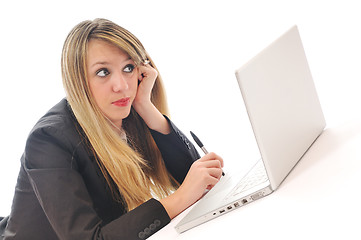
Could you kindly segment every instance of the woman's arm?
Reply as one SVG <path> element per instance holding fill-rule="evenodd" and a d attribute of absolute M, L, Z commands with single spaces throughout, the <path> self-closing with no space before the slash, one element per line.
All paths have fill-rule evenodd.
<path fill-rule="evenodd" d="M 80 168 L 76 156 L 74 147 L 78 145 L 71 139 L 61 130 L 50 127 L 46 127 L 37 130 L 30 135 L 27 145 L 25 155 L 24 164 L 38 203 L 59 239 L 69 240 L 88 239 L 110 239 L 142 239 L 152 234 L 168 224 L 170 220 L 168 215 L 162 204 L 153 199 L 143 204 L 131 211 L 121 216 L 106 224 L 102 220 L 98 215 L 88 191 L 89 186 L 85 184 L 83 177 L 80 173 Z M 92 176 L 87 176 L 99 181 L 100 177 L 95 174 Z M 44 214 L 39 212 L 38 217 Z M 31 203 L 27 203 L 31 207 Z"/>
<path fill-rule="evenodd" d="M 150 102 L 142 102 L 139 104 L 133 104 L 134 108 L 138 114 L 139 114 L 150 129 L 154 130 L 163 134 L 169 134 L 171 130 L 167 120 L 159 111 L 153 104 L 153 103 L 149 101 Z"/>
<path fill-rule="evenodd" d="M 172 121 L 167 118 L 171 127 L 171 133 L 167 135 L 164 135 L 155 131 L 151 130 L 152 135 L 157 144 L 157 145 L 161 152 L 168 171 L 172 174 L 181 185 L 178 190 L 168 197 L 160 200 L 171 218 L 176 216 L 199 199 L 204 194 L 205 190 L 213 187 L 218 181 L 222 173 L 223 161 L 221 157 L 213 153 L 208 154 L 201 158 L 191 142 L 188 139 L 175 125 Z"/>
<path fill-rule="evenodd" d="M 219 180 L 222 175 L 223 160 L 217 155 L 213 153 L 210 153 L 193 163 L 184 180 L 178 190 L 171 195 L 161 200 L 160 201 L 166 210 L 171 219 L 173 218 L 201 198 L 206 190 L 212 188 Z M 138 67 L 140 83 L 138 87 L 137 95 L 133 103 L 133 106 L 138 113 L 143 119 L 148 126 L 150 128 L 163 134 L 169 134 L 171 131 L 170 125 L 167 120 L 155 107 L 150 100 L 150 95 L 158 72 L 148 64 L 146 64 Z M 177 162 L 179 164 L 186 164 L 185 160 Z M 166 166 L 169 167 L 169 163 L 165 158 Z M 175 168 L 175 172 L 181 170 Z"/>
<path fill-rule="evenodd" d="M 162 155 L 165 164 L 168 170 L 172 175 L 180 184 L 184 181 L 185 177 L 194 161 L 199 160 L 200 156 L 198 152 L 195 148 L 193 144 L 189 141 L 185 134 L 181 132 L 173 122 L 165 116 L 171 129 L 170 133 L 166 135 L 150 129 L 151 134 L 157 145 Z"/>

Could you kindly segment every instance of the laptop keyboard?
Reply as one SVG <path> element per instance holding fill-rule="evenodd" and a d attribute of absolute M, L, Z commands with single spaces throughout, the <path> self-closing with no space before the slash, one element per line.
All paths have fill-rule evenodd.
<path fill-rule="evenodd" d="M 257 162 L 257 163 L 235 187 L 226 198 L 236 196 L 241 193 L 268 180 L 268 177 L 264 166 L 262 160 L 261 160 Z"/>

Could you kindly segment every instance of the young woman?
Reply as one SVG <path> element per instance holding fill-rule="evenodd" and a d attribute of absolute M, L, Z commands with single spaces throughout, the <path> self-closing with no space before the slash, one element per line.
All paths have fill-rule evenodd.
<path fill-rule="evenodd" d="M 73 240 L 100 239 L 145 239 L 166 225 L 173 218 L 200 198 L 206 190 L 214 186 L 222 175 L 223 159 L 211 152 L 200 159 L 194 147 L 168 117 L 165 95 L 161 79 L 153 62 L 138 39 L 125 29 L 105 19 L 98 19 L 78 24 L 69 34 L 64 44 L 62 56 L 62 74 L 66 97 L 46 113 L 30 132 L 21 161 L 21 166 L 10 216 L 1 220 L 2 238 L 6 240 L 15 239 Z"/>

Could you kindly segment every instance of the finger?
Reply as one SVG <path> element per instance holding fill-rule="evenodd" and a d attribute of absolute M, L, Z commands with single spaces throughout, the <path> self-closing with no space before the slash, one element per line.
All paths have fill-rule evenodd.
<path fill-rule="evenodd" d="M 222 174 L 222 169 L 220 168 L 209 168 L 209 172 L 210 176 L 217 179 L 218 180 L 221 178 Z"/>
<path fill-rule="evenodd" d="M 222 167 L 224 167 L 224 163 L 223 158 L 218 155 L 214 153 L 213 153 L 215 156 L 215 160 L 216 158 L 219 162 L 220 161 Z"/>
<path fill-rule="evenodd" d="M 220 178 L 220 177 L 217 177 L 210 175 L 206 182 L 207 186 L 211 186 L 212 187 L 214 186 L 219 182 Z M 221 176 L 221 171 L 217 171 L 216 169 L 211 170 L 214 172 L 211 174 L 217 175 L 219 174 Z"/>
<path fill-rule="evenodd" d="M 145 76 L 144 71 L 145 73 L 144 66 L 138 66 L 138 70 L 139 74 L 138 78 L 141 82 L 143 80 Z"/>
<path fill-rule="evenodd" d="M 155 79 L 157 77 L 158 73 L 157 71 L 148 64 L 148 65 L 145 66 L 143 65 L 138 66 L 139 72 L 139 80 L 141 81 L 146 78 L 150 78 Z"/>
<path fill-rule="evenodd" d="M 212 152 L 207 154 L 206 155 L 196 161 L 205 162 L 212 160 L 218 160 L 221 164 L 222 168 L 224 166 L 224 162 L 222 158 L 216 154 Z"/>
<path fill-rule="evenodd" d="M 207 161 L 198 161 L 194 162 L 192 167 L 195 169 L 205 169 L 206 172 L 208 170 L 206 169 L 215 168 L 221 169 L 221 163 L 217 160 L 211 160 Z"/>
<path fill-rule="evenodd" d="M 222 174 L 222 170 L 221 163 L 217 160 L 211 160 L 209 161 L 203 162 L 197 161 L 193 164 L 191 168 L 194 169 L 195 172 L 197 172 L 202 175 L 201 179 L 202 178 L 208 179 L 209 177 L 214 178 L 220 179 L 220 178 Z M 206 182 L 209 180 L 205 180 Z"/>
<path fill-rule="evenodd" d="M 221 169 L 222 167 L 221 163 L 220 161 L 216 159 L 217 160 L 211 160 L 200 162 L 199 163 L 200 166 L 206 168 L 217 168 Z"/>
<path fill-rule="evenodd" d="M 209 184 L 215 179 L 218 181 L 221 177 L 223 172 L 219 162 L 219 161 L 214 160 L 216 161 L 201 163 L 199 163 L 198 166 L 195 166 L 195 169 L 200 169 L 198 170 L 197 170 L 199 175 L 198 175 L 200 179 L 204 179 L 204 183 L 208 185 Z"/>
<path fill-rule="evenodd" d="M 220 156 L 213 152 L 209 152 L 211 153 L 208 153 L 201 158 L 202 159 L 206 159 L 204 160 L 209 159 L 218 159 L 223 161 L 223 160 Z"/>

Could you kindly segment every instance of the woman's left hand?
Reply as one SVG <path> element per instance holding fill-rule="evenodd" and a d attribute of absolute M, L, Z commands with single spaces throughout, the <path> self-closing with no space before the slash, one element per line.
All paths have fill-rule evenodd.
<path fill-rule="evenodd" d="M 149 128 L 164 134 L 168 134 L 170 131 L 170 127 L 168 122 L 151 101 L 151 96 L 152 90 L 159 72 L 155 69 L 148 64 L 150 63 L 146 63 L 138 66 L 138 72 L 139 76 L 138 77 L 139 83 L 137 93 L 135 98 L 133 102 L 133 106 L 135 110 L 143 119 Z"/>
<path fill-rule="evenodd" d="M 158 74 L 157 70 L 152 67 L 149 63 L 143 63 L 142 65 L 138 66 L 138 70 L 139 74 L 138 78 L 139 82 L 137 93 L 133 103 L 133 105 L 136 109 L 138 104 L 139 107 L 140 106 L 145 104 L 149 104 L 150 102 L 151 93 L 156 79 L 158 75 Z"/>

